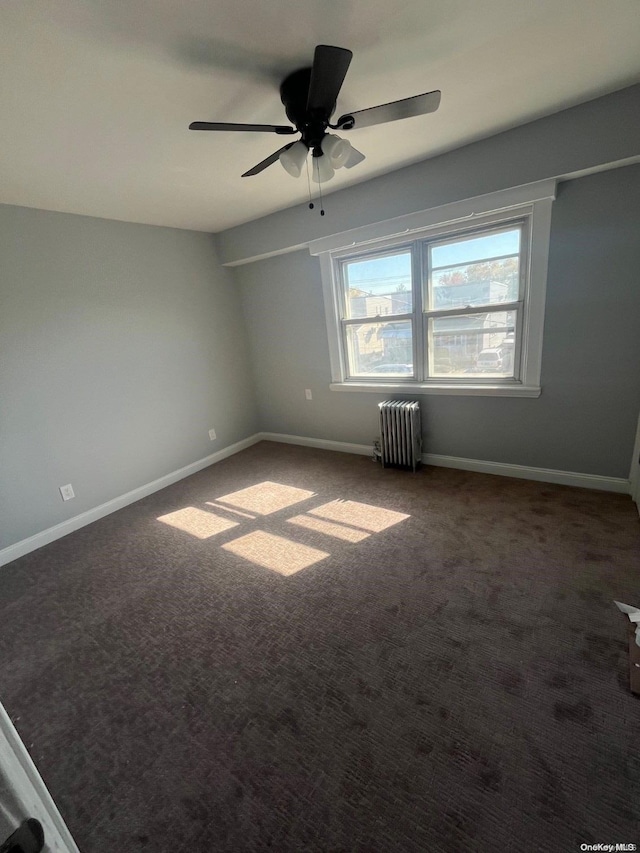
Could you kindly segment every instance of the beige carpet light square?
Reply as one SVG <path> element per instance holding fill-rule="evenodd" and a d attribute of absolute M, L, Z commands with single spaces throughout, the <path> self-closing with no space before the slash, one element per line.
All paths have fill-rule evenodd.
<path fill-rule="evenodd" d="M 410 517 L 409 515 L 390 510 L 383 507 L 347 500 L 336 500 L 310 510 L 310 514 L 373 532 L 380 532 Z"/>
<path fill-rule="evenodd" d="M 369 537 L 371 534 L 363 530 L 314 517 L 309 514 L 303 514 L 288 519 L 289 523 L 297 525 L 313 531 L 319 532 L 339 539 L 345 541 L 357 543 Z"/>
<path fill-rule="evenodd" d="M 177 511 L 158 517 L 158 521 L 181 530 L 199 539 L 207 539 L 231 528 L 238 526 L 238 522 L 231 521 L 204 510 L 189 506 Z"/>
<path fill-rule="evenodd" d="M 223 548 L 254 563 L 283 575 L 291 575 L 328 557 L 328 553 L 293 541 L 283 537 L 261 531 L 256 531 L 224 544 Z"/>
<path fill-rule="evenodd" d="M 218 497 L 217 501 L 251 512 L 262 515 L 267 515 L 281 510 L 287 507 L 308 499 L 314 496 L 314 492 L 269 481 L 265 481 L 253 486 Z"/>

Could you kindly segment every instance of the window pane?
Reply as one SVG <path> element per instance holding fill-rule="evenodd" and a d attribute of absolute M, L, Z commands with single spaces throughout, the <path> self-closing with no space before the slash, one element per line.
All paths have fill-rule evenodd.
<path fill-rule="evenodd" d="M 345 291 L 346 315 L 348 319 L 410 313 L 413 308 L 411 270 L 411 252 L 407 250 L 398 253 L 343 263 L 342 268 Z"/>
<path fill-rule="evenodd" d="M 489 312 L 480 314 L 428 319 L 429 354 L 429 377 L 435 377 L 492 377 L 514 377 L 515 334 L 517 311 L 504 312 Z"/>
<path fill-rule="evenodd" d="M 349 375 L 354 376 L 409 377 L 413 376 L 413 356 L 412 325 L 409 321 L 351 324 L 346 327 Z"/>
<path fill-rule="evenodd" d="M 430 246 L 429 308 L 433 310 L 475 306 L 517 301 L 519 292 L 520 262 L 520 228 L 508 230 Z"/>
<path fill-rule="evenodd" d="M 432 269 L 446 267 L 458 263 L 467 263 L 501 256 L 518 254 L 520 250 L 520 228 L 516 227 L 482 234 L 478 234 L 461 238 L 431 244 L 431 265 Z"/>

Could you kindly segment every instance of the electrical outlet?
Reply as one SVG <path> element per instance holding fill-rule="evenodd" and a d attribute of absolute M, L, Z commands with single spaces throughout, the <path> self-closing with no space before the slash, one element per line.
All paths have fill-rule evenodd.
<path fill-rule="evenodd" d="M 209 432 L 209 437 L 212 441 L 216 439 L 216 433 L 215 429 L 210 429 Z"/>
<path fill-rule="evenodd" d="M 75 494 L 72 486 L 73 485 L 70 484 L 62 486 L 59 488 L 63 501 L 67 501 L 74 498 Z"/>
<path fill-rule="evenodd" d="M 307 400 L 312 400 L 312 394 L 311 389 L 305 389 L 305 396 Z"/>

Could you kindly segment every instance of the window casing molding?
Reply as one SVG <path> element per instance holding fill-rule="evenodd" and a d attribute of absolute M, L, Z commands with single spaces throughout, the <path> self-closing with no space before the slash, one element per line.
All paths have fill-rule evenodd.
<path fill-rule="evenodd" d="M 309 245 L 310 253 L 319 257 L 323 287 L 332 379 L 330 389 L 338 391 L 366 391 L 378 393 L 412 393 L 535 397 L 541 394 L 540 381 L 544 315 L 552 204 L 556 194 L 556 181 L 550 180 L 499 192 L 374 224 L 315 241 Z M 424 268 L 422 252 L 431 241 L 456 236 L 462 236 L 510 224 L 521 224 L 524 243 L 520 256 L 522 262 L 518 312 L 519 333 L 517 338 L 515 379 L 485 378 L 475 375 L 471 378 L 426 378 L 422 372 L 423 354 L 427 345 L 428 315 L 422 309 Z M 398 249 L 412 246 L 413 256 L 412 278 L 420 285 L 414 288 L 414 301 L 412 315 L 414 364 L 417 370 L 416 379 L 350 378 L 347 369 L 346 344 L 343 336 L 344 312 L 340 265 L 345 261 Z M 496 309 L 504 311 L 508 306 L 497 304 Z"/>

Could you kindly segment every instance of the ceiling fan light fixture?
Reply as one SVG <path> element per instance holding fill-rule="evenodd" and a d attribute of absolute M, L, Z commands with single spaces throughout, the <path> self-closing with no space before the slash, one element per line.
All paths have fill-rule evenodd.
<path fill-rule="evenodd" d="M 321 155 L 312 157 L 313 166 L 312 173 L 312 177 L 313 181 L 319 184 L 323 184 L 329 181 L 334 176 L 335 172 L 330 160 L 328 156 L 323 154 Z"/>
<path fill-rule="evenodd" d="M 280 162 L 285 170 L 294 177 L 300 177 L 303 167 L 308 155 L 308 147 L 300 140 L 279 155 Z"/>
<path fill-rule="evenodd" d="M 333 168 L 336 169 L 343 167 L 347 162 L 352 151 L 351 143 L 335 134 L 327 134 L 322 141 L 321 146 L 324 155 L 328 157 Z"/>
<path fill-rule="evenodd" d="M 278 160 L 291 177 L 300 177 L 311 150 L 313 180 L 320 184 L 334 177 L 334 170 L 344 167 L 350 169 L 363 161 L 366 157 L 342 137 L 327 132 L 328 128 L 345 132 L 431 113 L 438 109 L 441 97 L 440 89 L 344 114 L 338 118 L 335 124 L 330 123 L 347 72 L 353 55 L 349 49 L 319 43 L 315 48 L 312 65 L 292 72 L 283 79 L 279 88 L 280 96 L 289 125 L 199 121 L 191 122 L 188 129 L 199 131 L 263 132 L 289 136 L 299 134 L 301 138 L 280 148 L 242 174 L 242 178 L 258 175 Z"/>

